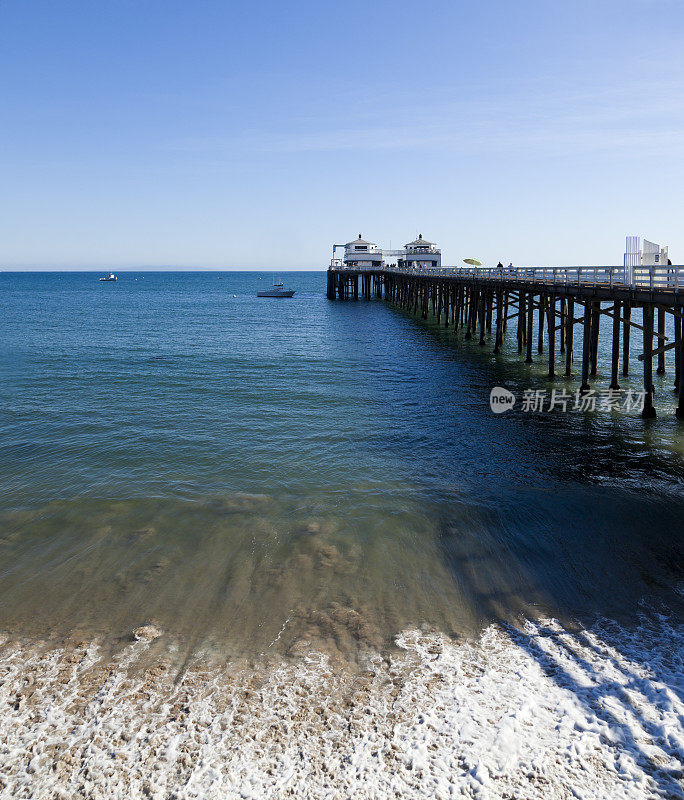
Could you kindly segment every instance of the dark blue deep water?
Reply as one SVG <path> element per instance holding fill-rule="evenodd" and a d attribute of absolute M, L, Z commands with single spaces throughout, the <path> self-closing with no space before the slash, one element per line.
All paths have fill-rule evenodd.
<path fill-rule="evenodd" d="M 297 291 L 292 300 L 256 299 L 256 289 L 271 282 L 271 273 L 123 273 L 117 283 L 99 283 L 97 273 L 0 273 L 0 627 L 44 635 L 84 630 L 119 636 L 149 620 L 193 641 L 238 651 L 262 647 L 290 621 L 279 643 L 285 650 L 298 637 L 319 638 L 347 653 L 362 645 L 385 646 L 405 624 L 432 625 L 457 635 L 474 631 L 487 620 L 547 612 L 581 620 L 605 614 L 628 622 L 641 607 L 672 606 L 683 577 L 681 539 L 684 522 L 684 428 L 673 418 L 672 365 L 656 385 L 659 419 L 646 424 L 635 413 L 491 413 L 490 388 L 546 388 L 544 358 L 530 368 L 521 363 L 511 343 L 499 357 L 436 326 L 412 319 L 383 302 L 327 302 L 324 273 L 288 273 L 282 277 Z M 599 385 L 608 385 L 604 358 Z"/>

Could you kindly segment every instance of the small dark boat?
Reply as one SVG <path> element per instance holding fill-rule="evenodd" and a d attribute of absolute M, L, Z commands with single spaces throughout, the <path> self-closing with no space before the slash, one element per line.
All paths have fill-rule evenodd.
<path fill-rule="evenodd" d="M 274 281 L 273 287 L 269 290 L 257 291 L 257 297 L 284 298 L 290 298 L 295 294 L 295 290 L 285 289 L 282 281 Z"/>

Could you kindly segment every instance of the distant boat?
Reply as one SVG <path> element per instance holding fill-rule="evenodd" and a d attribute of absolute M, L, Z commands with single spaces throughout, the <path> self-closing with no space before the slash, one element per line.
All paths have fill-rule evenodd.
<path fill-rule="evenodd" d="M 282 298 L 290 298 L 295 294 L 295 290 L 285 289 L 282 281 L 274 281 L 272 288 L 269 290 L 257 291 L 257 297 Z"/>
<path fill-rule="evenodd" d="M 99 281 L 103 282 L 117 281 L 117 276 L 112 272 L 111 271 L 108 275 L 100 278 Z"/>

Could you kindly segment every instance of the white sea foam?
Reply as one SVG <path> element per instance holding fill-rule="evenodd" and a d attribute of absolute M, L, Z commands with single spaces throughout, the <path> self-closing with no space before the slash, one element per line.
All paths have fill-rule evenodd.
<path fill-rule="evenodd" d="M 35 645 L 4 643 L 0 692 L 1 791 L 3 797 L 70 798 L 256 798 L 273 797 L 352 798 L 426 797 L 529 798 L 682 798 L 684 751 L 683 627 L 658 616 L 629 632 L 612 623 L 570 633 L 553 619 L 527 623 L 521 631 L 490 625 L 476 642 L 452 642 L 440 634 L 408 629 L 398 637 L 399 650 L 391 656 L 370 655 L 364 672 L 335 667 L 326 655 L 312 651 L 296 661 L 237 667 L 195 666 L 178 676 L 167 662 L 150 658 L 151 640 L 133 641 L 113 660 L 98 645 L 85 643 L 41 652 Z"/>

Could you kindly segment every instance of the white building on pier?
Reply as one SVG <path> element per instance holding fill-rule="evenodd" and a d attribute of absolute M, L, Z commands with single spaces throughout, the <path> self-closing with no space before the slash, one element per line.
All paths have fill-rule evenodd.
<path fill-rule="evenodd" d="M 396 266 L 400 268 L 423 269 L 441 266 L 441 250 L 432 242 L 424 240 L 421 233 L 416 240 L 406 244 L 402 250 L 384 250 L 378 247 L 376 243 L 366 240 L 359 234 L 358 238 L 343 245 L 334 245 L 331 266 L 362 270 L 367 269 L 380 269 L 386 266 Z M 342 258 L 336 258 L 336 248 L 344 249 L 344 254 Z"/>
<path fill-rule="evenodd" d="M 398 267 L 422 269 L 420 268 L 441 267 L 441 250 L 437 248 L 435 243 L 424 240 L 421 233 L 417 239 L 404 245 L 404 253 L 403 257 L 398 259 L 397 263 Z"/>
<path fill-rule="evenodd" d="M 359 234 L 358 239 L 349 242 L 344 245 L 344 265 L 351 268 L 364 269 L 380 269 L 383 264 L 383 251 L 379 249 L 375 243 L 366 240 Z"/>

